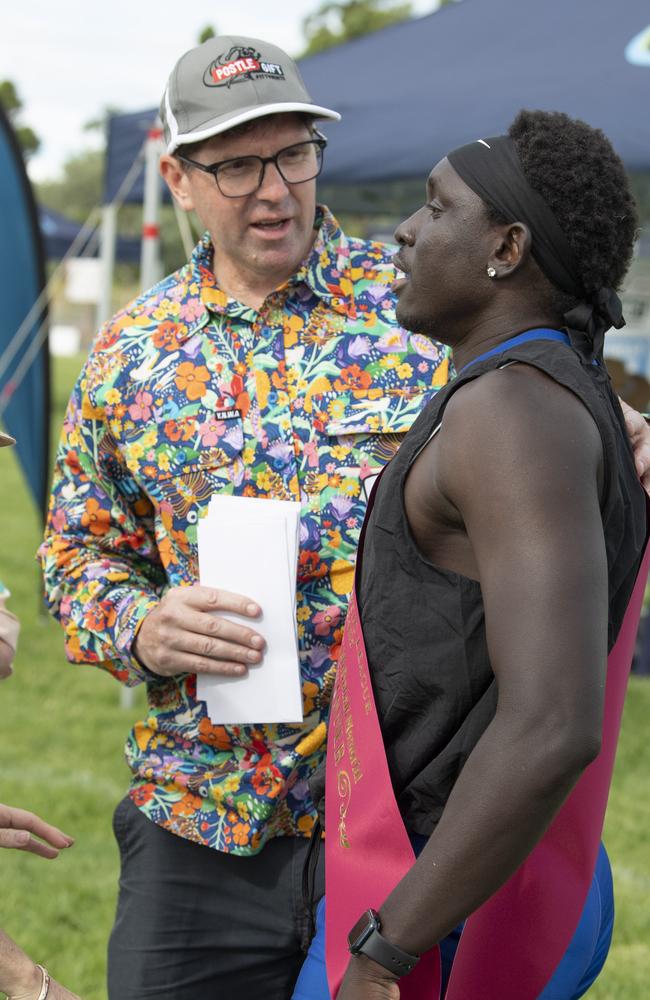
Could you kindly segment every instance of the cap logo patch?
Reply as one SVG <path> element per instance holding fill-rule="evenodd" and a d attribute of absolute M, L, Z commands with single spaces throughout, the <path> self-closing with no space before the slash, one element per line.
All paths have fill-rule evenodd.
<path fill-rule="evenodd" d="M 204 74 L 203 81 L 206 86 L 224 86 L 229 87 L 234 83 L 249 79 L 264 77 L 279 79 L 284 79 L 284 73 L 281 65 L 263 61 L 260 53 L 251 47 L 233 46 L 228 53 L 220 55 L 217 59 L 212 61 Z"/>

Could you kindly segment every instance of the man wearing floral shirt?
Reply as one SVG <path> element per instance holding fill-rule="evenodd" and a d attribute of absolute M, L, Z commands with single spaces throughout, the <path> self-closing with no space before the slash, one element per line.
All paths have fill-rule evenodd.
<path fill-rule="evenodd" d="M 339 116 L 312 103 L 288 55 L 259 39 L 213 38 L 181 58 L 170 78 L 161 109 L 167 145 L 160 170 L 181 208 L 196 211 L 207 232 L 188 263 L 115 316 L 101 331 L 70 400 L 58 456 L 47 536 L 41 550 L 51 610 L 63 622 L 69 659 L 99 665 L 128 686 L 147 682 L 148 713 L 127 739 L 126 755 L 134 776 L 129 796 L 116 809 L 115 827 L 122 858 L 120 900 L 109 952 L 109 997 L 285 999 L 290 994 L 311 924 L 302 900 L 301 874 L 314 816 L 307 780 L 323 757 L 328 708 L 369 484 L 393 453 L 429 395 L 448 379 L 445 349 L 396 327 L 391 283 L 396 278 L 388 247 L 344 236 L 328 209 L 315 206 L 315 185 L 325 143 L 312 121 Z M 297 603 L 304 717 L 302 724 L 213 726 L 196 694 L 197 673 L 240 675 L 262 660 L 264 639 L 254 623 L 261 610 L 243 596 L 197 585 L 197 524 L 214 492 L 302 501 Z M 249 629 L 219 616 L 233 610 L 251 619 Z M 322 890 L 322 870 L 317 871 L 316 897 Z"/>

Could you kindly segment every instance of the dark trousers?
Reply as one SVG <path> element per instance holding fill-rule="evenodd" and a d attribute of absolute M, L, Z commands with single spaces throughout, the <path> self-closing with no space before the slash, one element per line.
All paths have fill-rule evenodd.
<path fill-rule="evenodd" d="M 127 797 L 118 805 L 114 817 L 114 831 L 121 853 L 121 877 L 116 919 L 108 947 L 108 995 L 114 1000 L 289 1000 L 308 946 L 311 927 L 310 915 L 303 901 L 303 872 L 309 841 L 303 838 L 281 837 L 271 840 L 257 856 L 245 857 L 232 856 L 184 840 L 150 822 Z M 324 891 L 324 853 L 322 849 L 314 880 L 314 899 L 317 903 Z"/>

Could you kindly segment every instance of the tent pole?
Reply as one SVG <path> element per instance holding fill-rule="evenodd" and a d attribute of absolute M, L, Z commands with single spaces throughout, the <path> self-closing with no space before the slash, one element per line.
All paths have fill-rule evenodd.
<path fill-rule="evenodd" d="M 158 163 L 162 145 L 162 131 L 158 126 L 149 129 L 145 146 L 145 160 L 141 262 L 141 288 L 144 292 L 161 278 L 160 255 L 160 228 L 159 223 L 161 196 L 161 184 L 158 168 Z"/>
<path fill-rule="evenodd" d="M 112 295 L 113 275 L 116 249 L 117 203 L 113 202 L 102 207 L 101 229 L 100 236 L 100 251 L 102 282 L 96 317 L 98 330 L 112 314 Z"/>

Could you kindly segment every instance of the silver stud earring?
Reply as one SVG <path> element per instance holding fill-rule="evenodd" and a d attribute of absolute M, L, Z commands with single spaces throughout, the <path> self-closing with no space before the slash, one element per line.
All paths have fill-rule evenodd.
<path fill-rule="evenodd" d="M 489 265 L 486 269 L 487 270 L 487 274 L 491 279 L 495 278 L 497 274 L 496 270 L 493 266 Z"/>

